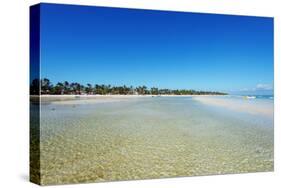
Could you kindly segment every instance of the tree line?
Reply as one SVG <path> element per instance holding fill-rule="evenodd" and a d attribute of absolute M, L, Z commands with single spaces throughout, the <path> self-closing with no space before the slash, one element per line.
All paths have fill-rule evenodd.
<path fill-rule="evenodd" d="M 57 84 L 53 85 L 49 79 L 45 78 L 40 80 L 35 78 L 31 83 L 30 88 L 30 94 L 35 95 L 42 94 L 42 95 L 46 94 L 53 95 L 66 95 L 70 94 L 75 95 L 80 95 L 85 94 L 92 95 L 96 94 L 101 95 L 105 95 L 109 94 L 114 95 L 226 95 L 227 93 L 212 91 L 201 91 L 182 89 L 162 89 L 155 87 L 148 88 L 147 86 L 140 86 L 136 87 L 123 85 L 124 86 L 114 86 L 102 84 L 101 85 L 97 84 L 93 85 L 89 83 L 85 85 L 75 82 L 70 83 L 66 81 L 62 82 L 58 82 Z"/>

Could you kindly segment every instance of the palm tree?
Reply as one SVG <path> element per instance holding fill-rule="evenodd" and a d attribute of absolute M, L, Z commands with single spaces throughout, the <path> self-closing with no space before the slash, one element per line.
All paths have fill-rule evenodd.
<path fill-rule="evenodd" d="M 159 93 L 159 92 L 158 88 L 154 87 L 152 87 L 150 92 L 151 92 L 152 95 L 158 95 Z"/>
<path fill-rule="evenodd" d="M 42 94 L 46 94 L 50 93 L 51 90 L 53 86 L 52 85 L 49 79 L 45 78 L 41 80 L 41 92 Z"/>
<path fill-rule="evenodd" d="M 85 89 L 86 93 L 89 94 L 93 94 L 93 89 L 92 85 L 88 83 L 86 88 Z"/>
<path fill-rule="evenodd" d="M 63 83 L 64 87 L 64 94 L 69 94 L 70 90 L 70 86 L 69 82 L 66 81 Z"/>
<path fill-rule="evenodd" d="M 140 86 L 136 88 L 136 90 L 139 95 L 142 94 L 142 88 Z"/>
<path fill-rule="evenodd" d="M 81 85 L 80 84 L 75 82 L 76 83 L 71 83 L 70 85 L 72 93 L 73 94 L 81 94 Z"/>
<path fill-rule="evenodd" d="M 64 84 L 60 82 L 58 82 L 57 85 L 56 84 L 54 91 L 55 89 L 55 94 L 59 94 L 63 95 L 64 93 Z"/>
<path fill-rule="evenodd" d="M 153 94 L 154 95 L 165 94 L 169 95 L 171 94 L 180 95 L 184 95 L 188 94 L 193 95 L 197 94 L 200 95 L 227 95 L 227 93 L 212 91 L 201 91 L 181 89 L 172 90 L 170 89 L 158 89 L 157 87 L 153 87 L 149 89 L 145 86 L 139 86 L 135 88 L 132 86 L 128 87 L 125 85 L 121 86 L 117 86 L 111 87 L 111 85 L 106 85 L 104 84 L 100 85 L 96 84 L 95 87 L 88 83 L 85 88 L 85 86 L 76 82 L 72 83 L 65 81 L 63 83 L 59 82 L 54 87 L 49 79 L 45 78 L 41 80 L 37 79 L 32 80 L 30 87 L 30 94 L 40 94 L 39 89 L 41 89 L 41 94 L 81 94 L 85 93 L 90 94 L 98 94 L 102 95 L 111 94 L 120 94 L 124 95 L 131 94 L 135 94 L 136 92 L 141 95 Z M 41 83 L 41 88 L 39 87 Z"/>
<path fill-rule="evenodd" d="M 99 85 L 97 83 L 95 86 L 95 90 L 96 94 L 101 94 L 101 90 Z"/>
<path fill-rule="evenodd" d="M 77 93 L 78 94 L 80 95 L 82 90 L 83 90 L 83 85 L 82 85 L 78 83 L 76 83 L 76 87 L 77 91 L 76 89 Z"/>

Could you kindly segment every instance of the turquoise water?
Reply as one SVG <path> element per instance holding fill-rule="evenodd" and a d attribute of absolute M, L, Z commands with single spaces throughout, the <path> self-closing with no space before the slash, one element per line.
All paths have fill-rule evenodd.
<path fill-rule="evenodd" d="M 273 100 L 274 99 L 274 95 L 230 95 L 233 97 L 243 97 L 247 96 L 250 97 L 254 97 L 256 99 L 266 99 Z"/>
<path fill-rule="evenodd" d="M 243 110 L 239 111 L 219 106 L 205 104 L 191 97 L 145 97 L 143 98 L 133 98 L 118 102 L 90 103 L 67 103 L 61 102 L 55 103 L 51 102 L 41 105 L 41 143 L 40 152 L 41 178 L 42 184 L 51 184 L 124 180 L 186 176 L 267 171 L 273 171 L 273 115 L 261 115 Z M 240 98 L 223 97 L 222 100 L 238 103 L 249 103 L 255 105 L 254 100 L 244 100 Z M 273 108 L 273 100 L 259 99 L 257 107 Z"/>

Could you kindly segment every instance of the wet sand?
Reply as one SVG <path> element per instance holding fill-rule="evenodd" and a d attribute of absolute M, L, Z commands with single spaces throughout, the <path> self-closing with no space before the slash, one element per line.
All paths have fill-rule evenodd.
<path fill-rule="evenodd" d="M 42 95 L 41 98 L 41 102 L 44 103 L 48 103 L 52 102 L 52 104 L 60 104 L 65 105 L 70 104 L 68 105 L 79 104 L 90 104 L 103 103 L 114 102 L 118 102 L 136 99 L 137 98 L 142 98 L 153 97 L 150 95 L 145 96 L 143 95 Z"/>
<path fill-rule="evenodd" d="M 218 96 L 209 96 L 205 97 L 193 97 L 193 99 L 198 101 L 204 104 L 216 106 L 240 112 L 245 112 L 257 115 L 261 115 L 269 117 L 273 117 L 273 112 L 274 110 L 272 101 L 268 100 L 247 99 L 242 97 L 238 98 L 231 98 L 231 96 L 226 96 L 222 97 Z"/>

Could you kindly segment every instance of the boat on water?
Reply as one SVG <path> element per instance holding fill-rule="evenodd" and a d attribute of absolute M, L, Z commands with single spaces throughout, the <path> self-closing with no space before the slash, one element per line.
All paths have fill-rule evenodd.
<path fill-rule="evenodd" d="M 253 96 L 244 96 L 244 99 L 255 99 L 257 97 Z"/>

